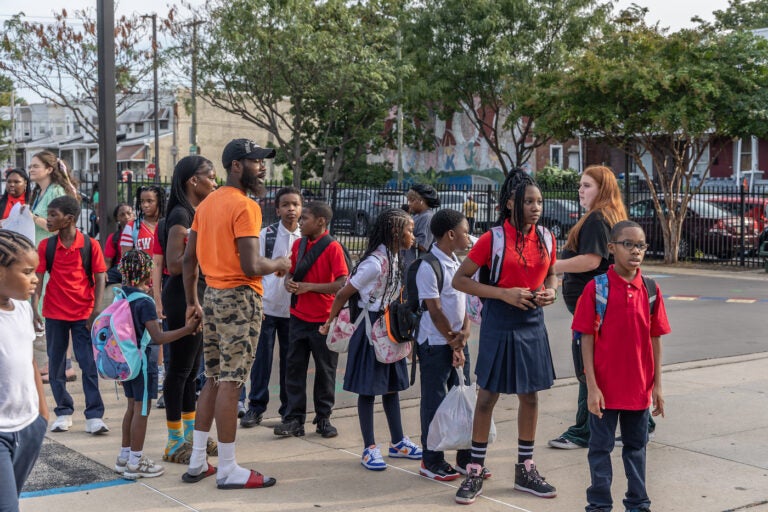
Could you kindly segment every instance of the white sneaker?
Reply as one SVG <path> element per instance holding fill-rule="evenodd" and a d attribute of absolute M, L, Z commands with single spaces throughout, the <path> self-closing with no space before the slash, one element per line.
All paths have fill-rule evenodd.
<path fill-rule="evenodd" d="M 128 462 L 128 458 L 123 458 L 118 456 L 115 463 L 114 470 L 115 472 L 119 474 L 123 474 L 126 470 Z"/>
<path fill-rule="evenodd" d="M 242 418 L 246 415 L 247 410 L 243 401 L 238 401 L 238 418 Z"/>
<path fill-rule="evenodd" d="M 62 415 L 57 417 L 53 423 L 50 428 L 50 432 L 64 432 L 68 431 L 72 425 L 72 415 Z"/>
<path fill-rule="evenodd" d="M 85 432 L 96 435 L 99 434 L 103 434 L 111 431 L 101 418 L 92 418 L 90 419 L 86 419 L 86 423 Z"/>
<path fill-rule="evenodd" d="M 133 480 L 140 478 L 152 478 L 161 476 L 164 472 L 164 468 L 162 465 L 156 464 L 150 459 L 143 454 L 139 460 L 138 464 L 134 465 L 128 463 L 124 472 L 123 471 L 123 478 Z"/>

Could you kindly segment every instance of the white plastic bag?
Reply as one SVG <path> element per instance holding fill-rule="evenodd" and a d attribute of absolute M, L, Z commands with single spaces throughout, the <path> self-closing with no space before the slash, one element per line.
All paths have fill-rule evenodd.
<path fill-rule="evenodd" d="M 2 228 L 15 232 L 24 236 L 30 240 L 34 245 L 35 239 L 35 224 L 29 206 L 18 203 L 12 207 L 12 208 L 7 219 L 2 222 Z"/>
<path fill-rule="evenodd" d="M 464 385 L 464 376 L 460 368 L 455 368 L 459 378 L 459 385 L 451 388 L 438 408 L 429 426 L 427 445 L 430 450 L 439 451 L 470 449 L 472 440 L 472 430 L 476 399 L 475 386 Z M 491 421 L 488 443 L 492 443 L 496 437 L 495 423 Z"/>

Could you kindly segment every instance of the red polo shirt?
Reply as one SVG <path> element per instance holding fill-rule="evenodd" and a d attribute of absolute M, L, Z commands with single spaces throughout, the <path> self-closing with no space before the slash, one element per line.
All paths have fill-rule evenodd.
<path fill-rule="evenodd" d="M 88 319 L 94 307 L 94 289 L 90 284 L 83 267 L 80 250 L 84 245 L 84 236 L 78 229 L 73 243 L 69 248 L 65 248 L 58 237 L 53 265 L 45 291 L 42 314 L 45 318 L 57 320 L 76 321 Z M 103 273 L 107 270 L 99 243 L 91 237 L 91 266 L 94 274 Z M 42 274 L 46 273 L 46 252 L 48 244 L 48 238 L 41 241 L 38 247 L 39 264 L 36 272 Z"/>
<path fill-rule="evenodd" d="M 600 332 L 595 341 L 594 358 L 595 374 L 598 386 L 604 395 L 606 409 L 627 410 L 642 410 L 651 406 L 651 393 L 654 383 L 654 361 L 651 338 L 668 334 L 670 330 L 661 292 L 657 285 L 656 313 L 651 317 L 648 296 L 639 269 L 632 282 L 627 282 L 616 273 L 612 264 L 608 271 L 609 293 L 606 312 Z M 596 319 L 595 294 L 595 283 L 592 279 L 586 286 L 577 304 L 572 325 L 572 330 L 584 333 L 593 333 Z"/>
<path fill-rule="evenodd" d="M 308 271 L 303 281 L 309 283 L 330 283 L 341 277 L 349 274 L 342 246 L 336 241 L 328 245 Z M 290 308 L 290 313 L 303 321 L 320 323 L 325 322 L 328 318 L 335 295 L 307 292 L 297 296 L 296 305 Z M 302 238 L 294 242 L 292 247 L 291 258 L 292 265 L 290 271 L 292 275 L 296 268 L 299 248 Z M 328 235 L 328 231 L 313 241 L 308 241 L 305 254 L 322 238 Z"/>
<path fill-rule="evenodd" d="M 506 242 L 505 253 L 499 280 L 497 286 L 505 288 L 520 287 L 535 290 L 542 286 L 551 266 L 556 260 L 556 247 L 554 239 L 551 258 L 547 251 L 546 246 L 539 247 L 538 236 L 534 225 L 525 236 L 523 243 L 522 258 L 516 247 L 517 230 L 506 219 L 504 226 Z M 480 237 L 469 252 L 467 257 L 479 266 L 491 266 L 492 250 L 492 232 L 489 230 Z"/>

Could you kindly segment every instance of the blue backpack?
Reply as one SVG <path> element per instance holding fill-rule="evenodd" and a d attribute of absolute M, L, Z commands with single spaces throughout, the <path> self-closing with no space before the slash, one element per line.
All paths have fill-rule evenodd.
<path fill-rule="evenodd" d="M 143 417 L 147 415 L 148 384 L 146 348 L 152 341 L 148 332 L 145 328 L 142 338 L 138 341 L 135 329 L 130 304 L 137 299 L 149 299 L 154 305 L 154 300 L 149 296 L 138 291 L 126 296 L 122 289 L 114 288 L 115 298 L 112 304 L 99 314 L 92 324 L 91 337 L 94 357 L 99 375 L 103 379 L 119 381 L 128 381 L 137 377 L 141 371 L 144 378 L 144 390 L 142 412 Z"/>
<path fill-rule="evenodd" d="M 609 292 L 609 283 L 607 274 L 602 274 L 594 277 L 595 285 L 595 304 L 596 314 L 594 326 L 594 334 L 597 335 L 601 329 L 606 312 Z M 586 382 L 582 353 L 581 339 L 583 333 L 576 331 L 572 331 L 572 354 L 576 376 L 579 381 Z M 657 290 L 657 286 L 654 280 L 646 276 L 642 276 L 643 283 L 648 295 L 649 303 L 649 310 L 651 315 L 656 314 Z"/>

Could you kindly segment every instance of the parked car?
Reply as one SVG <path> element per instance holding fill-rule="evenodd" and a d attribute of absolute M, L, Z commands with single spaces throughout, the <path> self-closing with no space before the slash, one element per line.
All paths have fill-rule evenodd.
<path fill-rule="evenodd" d="M 330 198 L 329 201 L 333 209 L 334 215 L 332 222 L 332 228 L 333 232 L 345 231 L 358 236 L 368 236 L 371 227 L 380 213 L 389 208 L 400 208 L 407 203 L 405 195 L 399 191 L 387 191 L 352 189 L 338 189 L 334 197 Z"/>
<path fill-rule="evenodd" d="M 483 192 L 447 191 L 442 191 L 438 193 L 441 203 L 440 208 L 450 208 L 458 211 L 464 213 L 463 207 L 466 200 L 467 193 L 472 194 L 473 200 L 478 204 L 478 210 L 475 219 L 475 231 L 486 232 L 491 225 L 496 221 L 497 211 L 496 199 Z"/>
<path fill-rule="evenodd" d="M 557 239 L 563 239 L 567 237 L 569 231 L 578 221 L 584 210 L 577 201 L 564 199 L 545 199 L 543 201 L 543 209 L 542 214 L 538 223 L 548 228 Z"/>
<path fill-rule="evenodd" d="M 689 201 L 687 214 L 683 223 L 678 252 L 678 258 L 684 258 L 703 253 L 721 258 L 732 258 L 744 251 L 753 251 L 757 244 L 758 234 L 756 223 L 752 221 L 745 226 L 744 246 L 741 239 L 742 219 L 711 203 L 698 198 L 694 198 Z M 664 247 L 661 225 L 657 217 L 652 198 L 633 202 L 629 208 L 629 218 L 640 224 L 644 230 L 651 251 L 663 251 Z M 664 198 L 661 198 L 663 210 L 667 208 Z"/>
<path fill-rule="evenodd" d="M 767 227 L 768 209 L 768 198 L 751 196 L 744 197 L 744 214 L 745 218 L 756 221 L 757 225 L 757 229 L 761 232 Z M 739 195 L 716 195 L 712 196 L 702 195 L 699 198 L 716 205 L 734 215 L 740 216 L 741 212 L 741 199 Z"/>

